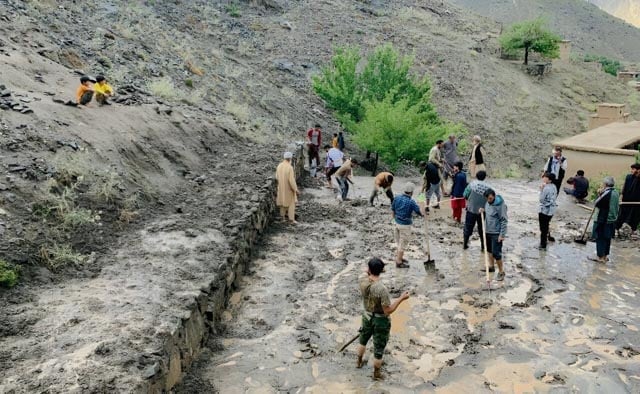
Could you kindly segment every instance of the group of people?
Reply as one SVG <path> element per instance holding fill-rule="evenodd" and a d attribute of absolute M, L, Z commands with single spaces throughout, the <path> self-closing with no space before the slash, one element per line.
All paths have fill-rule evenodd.
<path fill-rule="evenodd" d="M 108 99 L 114 94 L 113 88 L 109 84 L 103 75 L 99 75 L 94 78 L 86 75 L 80 78 L 80 85 L 76 92 L 76 100 L 75 104 L 85 106 L 89 104 L 94 97 L 99 106 L 107 105 L 111 105 Z"/>
<path fill-rule="evenodd" d="M 374 186 L 368 202 L 372 205 L 381 192 L 389 198 L 394 225 L 394 235 L 396 246 L 395 268 L 409 268 L 409 261 L 404 258 L 404 253 L 411 239 L 413 216 L 425 217 L 429 213 L 434 195 L 437 200 L 433 208 L 439 208 L 442 196 L 449 196 L 454 220 L 461 224 L 462 209 L 466 209 L 463 231 L 463 249 L 468 249 L 473 231 L 477 229 L 482 252 L 487 251 L 489 272 L 496 273 L 495 280 L 504 281 L 505 273 L 502 251 L 508 228 L 508 209 L 505 200 L 486 181 L 485 153 L 479 136 L 473 136 L 473 146 L 469 159 L 469 181 L 457 152 L 457 138 L 451 135 L 447 142 L 439 140 L 431 150 L 427 161 L 420 164 L 423 174 L 423 185 L 421 191 L 425 193 L 425 204 L 421 207 L 413 197 L 416 187 L 412 182 L 405 184 L 400 194 L 394 195 L 392 188 L 395 176 L 390 172 L 381 172 L 374 179 Z M 380 280 L 381 274 L 385 272 L 385 263 L 378 257 L 368 260 L 366 276 L 361 279 L 359 285 L 364 307 L 357 354 L 357 368 L 363 367 L 367 342 L 373 337 L 374 349 L 374 379 L 381 379 L 382 358 L 388 341 L 391 323 L 389 317 L 410 294 L 406 292 L 392 301 L 388 290 Z M 611 242 L 616 230 L 626 227 L 636 230 L 640 221 L 640 206 L 623 204 L 621 209 L 618 202 L 640 202 L 640 165 L 633 164 L 619 195 L 613 177 L 605 177 L 595 202 L 594 223 L 592 233 L 596 243 L 596 256 L 592 259 L 601 262 L 608 261 Z M 556 147 L 546 161 L 541 178 L 538 214 L 540 233 L 539 249 L 546 249 L 548 242 L 556 241 L 549 232 L 550 224 L 558 205 L 556 201 L 569 165 L 560 148 Z M 326 153 L 325 174 L 330 188 L 331 176 L 335 176 L 340 189 L 340 198 L 346 200 L 353 169 L 358 163 L 353 159 L 344 159 L 344 142 L 336 144 L 336 134 L 333 143 L 324 147 Z M 291 162 L 292 154 L 287 151 L 276 172 L 278 183 L 278 204 L 281 216 L 295 224 L 295 204 L 299 195 Z M 589 195 L 589 182 L 583 170 L 578 170 L 574 176 L 568 179 L 564 192 L 572 196 L 581 204 Z M 321 144 L 321 128 L 317 125 L 308 131 L 307 138 L 310 166 L 319 162 L 319 151 Z M 451 188 L 444 186 L 450 177 Z"/>

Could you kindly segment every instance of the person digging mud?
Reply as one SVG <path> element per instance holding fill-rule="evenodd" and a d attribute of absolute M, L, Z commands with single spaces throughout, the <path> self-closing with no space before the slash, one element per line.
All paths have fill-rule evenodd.
<path fill-rule="evenodd" d="M 571 188 L 565 187 L 564 190 L 565 194 L 573 196 L 576 200 L 576 202 L 584 204 L 588 195 L 589 185 L 588 179 L 584 176 L 585 174 L 583 170 L 578 170 L 575 176 L 571 177 L 567 180 L 567 184 L 571 185 Z"/>
<path fill-rule="evenodd" d="M 374 186 L 371 194 L 369 200 L 370 205 L 373 206 L 374 204 L 374 200 L 378 195 L 379 192 L 384 192 L 389 199 L 391 204 L 392 204 L 394 200 L 394 196 L 393 192 L 391 188 L 394 180 L 394 175 L 390 172 L 380 172 L 374 179 Z"/>
<path fill-rule="evenodd" d="M 461 223 L 462 208 L 465 208 L 465 203 L 464 192 L 467 185 L 467 177 L 463 170 L 463 163 L 459 161 L 453 166 L 453 181 L 451 195 L 451 200 L 450 202 L 453 214 L 453 218 L 457 223 Z"/>
<path fill-rule="evenodd" d="M 594 229 L 596 244 L 596 251 L 597 257 L 589 257 L 589 259 L 598 262 L 603 263 L 607 263 L 610 250 L 611 240 L 614 234 L 618 214 L 619 204 L 619 194 L 614 188 L 615 182 L 612 176 L 608 176 L 604 178 L 602 186 L 599 192 L 599 196 L 595 202 L 595 208 L 597 209 L 596 218 L 594 222 Z"/>
<path fill-rule="evenodd" d="M 76 101 L 77 105 L 81 105 L 86 106 L 92 100 L 94 93 L 93 84 L 94 80 L 88 76 L 83 76 L 79 79 L 81 84 L 78 88 L 76 92 Z"/>
<path fill-rule="evenodd" d="M 385 264 L 380 258 L 371 258 L 368 263 L 367 276 L 362 278 L 359 283 L 364 309 L 358 347 L 356 368 L 361 368 L 365 365 L 364 356 L 369 338 L 373 337 L 374 349 L 374 367 L 373 378 L 377 380 L 383 379 L 381 369 L 383 354 L 389 338 L 391 323 L 389 316 L 395 311 L 402 302 L 409 298 L 409 292 L 405 292 L 398 298 L 391 302 L 389 292 L 380 280 L 380 276 L 384 269 Z"/>
<path fill-rule="evenodd" d="M 313 167 L 313 159 L 315 159 L 315 167 L 320 166 L 320 158 L 319 153 L 322 140 L 322 128 L 320 124 L 314 124 L 316 125 L 308 130 L 307 129 L 306 140 L 308 152 L 308 162 L 310 171 L 314 174 Z"/>
<path fill-rule="evenodd" d="M 335 173 L 336 180 L 338 183 L 340 191 L 340 197 L 341 201 L 346 201 L 347 199 L 349 188 L 349 183 L 353 184 L 352 177 L 352 169 L 358 165 L 358 161 L 355 159 L 347 159 L 343 164 Z"/>
<path fill-rule="evenodd" d="M 486 179 L 486 172 L 481 170 L 476 173 L 476 180 L 472 181 L 465 189 L 463 195 L 467 201 L 466 212 L 463 234 L 463 249 L 467 250 L 470 237 L 477 222 L 477 229 L 481 244 L 481 251 L 484 251 L 483 228 L 483 224 L 480 213 L 480 209 L 484 207 L 486 203 L 486 199 L 484 193 L 491 188 L 484 180 Z"/>
<path fill-rule="evenodd" d="M 542 177 L 543 182 L 539 199 L 539 209 L 538 214 L 540 233 L 540 239 L 539 250 L 546 250 L 548 237 L 549 227 L 550 222 L 555 212 L 557 205 L 556 201 L 557 197 L 557 192 L 555 184 L 554 186 L 555 175 L 551 173 L 545 173 Z"/>
<path fill-rule="evenodd" d="M 105 77 L 99 74 L 96 78 L 96 83 L 92 86 L 95 94 L 95 99 L 97 103 L 101 106 L 106 105 L 112 105 L 108 100 L 113 94 L 113 90 L 111 86 L 107 82 Z"/>
<path fill-rule="evenodd" d="M 337 148 L 333 148 L 328 144 L 324 146 L 326 154 L 326 163 L 325 168 L 326 174 L 327 188 L 333 188 L 331 180 L 331 176 L 339 170 L 343 163 L 344 157 L 344 153 Z"/>
<path fill-rule="evenodd" d="M 294 155 L 290 152 L 284 152 L 284 159 L 278 166 L 276 172 L 276 179 L 278 183 L 277 190 L 277 198 L 276 202 L 278 207 L 280 207 L 280 217 L 284 220 L 288 219 L 290 223 L 297 224 L 295 217 L 295 207 L 299 191 L 297 187 L 295 176 L 295 172 L 291 164 L 291 160 Z"/>
<path fill-rule="evenodd" d="M 408 261 L 403 258 L 405 250 L 411 238 L 412 227 L 413 221 L 412 216 L 415 212 L 418 216 L 424 217 L 417 203 L 412 198 L 415 187 L 413 183 L 409 182 L 405 186 L 403 194 L 395 197 L 391 205 L 392 215 L 394 222 L 394 236 L 397 247 L 396 258 L 396 268 L 409 268 Z"/>
<path fill-rule="evenodd" d="M 640 164 L 633 163 L 630 168 L 630 172 L 626 177 L 620 193 L 621 197 L 621 202 L 640 202 Z M 618 219 L 616 223 L 616 230 L 620 232 L 624 225 L 628 232 L 634 234 L 640 223 L 640 206 L 636 205 L 621 205 Z"/>
<path fill-rule="evenodd" d="M 503 281 L 505 276 L 502 257 L 502 250 L 503 242 L 506 236 L 508 220 L 507 213 L 507 207 L 502 197 L 496 193 L 493 189 L 489 189 L 483 194 L 487 201 L 484 208 L 480 208 L 480 212 L 484 212 L 485 216 L 485 225 L 487 248 L 487 252 L 492 254 L 489 256 L 490 262 L 489 267 L 491 273 L 491 268 L 497 265 L 498 269 L 496 280 Z"/>

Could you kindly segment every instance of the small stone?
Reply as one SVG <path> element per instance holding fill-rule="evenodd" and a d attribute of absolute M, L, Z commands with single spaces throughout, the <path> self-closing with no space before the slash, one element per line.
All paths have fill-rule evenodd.
<path fill-rule="evenodd" d="M 31 99 L 27 97 L 24 97 L 20 98 L 20 102 L 21 101 L 25 103 L 29 103 L 32 102 L 32 99 Z"/>
<path fill-rule="evenodd" d="M 181 205 L 177 205 L 173 208 L 175 208 L 175 212 L 178 213 L 183 213 L 184 211 L 184 207 Z"/>
<path fill-rule="evenodd" d="M 109 32 L 105 32 L 107 33 L 104 33 L 104 37 L 109 39 L 114 40 L 116 39 L 115 35 Z"/>
<path fill-rule="evenodd" d="M 300 351 L 295 351 L 293 354 L 295 358 L 301 359 L 303 356 L 302 352 Z"/>
<path fill-rule="evenodd" d="M 2 183 L 0 183 L 0 191 L 4 191 L 9 189 L 10 188 L 6 185 Z"/>
<path fill-rule="evenodd" d="M 33 113 L 33 110 L 29 108 L 26 108 L 26 107 L 21 110 L 20 109 L 20 113 L 25 114 Z"/>
<path fill-rule="evenodd" d="M 143 380 L 144 379 L 149 379 L 156 375 L 160 370 L 160 366 L 157 362 L 152 365 L 146 368 L 142 373 Z"/>

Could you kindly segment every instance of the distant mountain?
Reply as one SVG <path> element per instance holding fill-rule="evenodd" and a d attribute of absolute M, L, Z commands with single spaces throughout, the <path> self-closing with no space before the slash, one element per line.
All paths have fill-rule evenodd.
<path fill-rule="evenodd" d="M 514 22 L 542 16 L 548 20 L 552 29 L 566 39 L 571 40 L 576 51 L 586 53 L 602 55 L 631 62 L 640 62 L 640 30 L 602 10 L 595 3 L 601 4 L 608 9 L 636 9 L 635 15 L 637 19 L 640 0 L 590 0 L 586 1 L 568 0 L 448 0 L 449 2 L 465 8 L 508 25 Z"/>
<path fill-rule="evenodd" d="M 640 0 L 587 0 L 587 1 L 596 5 L 607 12 L 636 26 L 636 27 L 640 27 Z"/>

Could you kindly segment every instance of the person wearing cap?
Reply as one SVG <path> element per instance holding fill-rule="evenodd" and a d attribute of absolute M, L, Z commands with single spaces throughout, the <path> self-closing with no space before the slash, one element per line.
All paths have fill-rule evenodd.
<path fill-rule="evenodd" d="M 100 106 L 105 105 L 112 105 L 107 99 L 113 95 L 113 90 L 111 86 L 107 83 L 106 78 L 102 75 L 98 75 L 96 78 L 96 82 L 93 86 L 94 91 L 96 100 Z"/>
<path fill-rule="evenodd" d="M 549 233 L 549 224 L 555 212 L 557 205 L 556 201 L 557 197 L 557 190 L 554 184 L 555 179 L 555 175 L 552 173 L 545 172 L 542 177 L 543 182 L 539 199 L 539 210 L 538 214 L 540 233 L 540 240 L 539 249 L 546 250 Z"/>
<path fill-rule="evenodd" d="M 391 205 L 392 215 L 394 222 L 394 236 L 397 247 L 396 258 L 396 268 L 409 268 L 408 261 L 403 258 L 405 249 L 410 241 L 413 221 L 412 217 L 413 213 L 418 215 L 424 217 L 419 206 L 412 198 L 415 187 L 414 183 L 408 182 L 404 188 L 404 193 L 395 197 Z"/>
<path fill-rule="evenodd" d="M 614 189 L 615 183 L 613 177 L 609 176 L 604 178 L 603 183 L 599 191 L 599 195 L 595 202 L 595 218 L 593 227 L 593 231 L 595 235 L 596 251 L 596 256 L 588 259 L 605 264 L 608 260 L 610 252 L 610 248 L 611 240 L 615 232 L 615 225 L 617 220 L 619 205 L 619 193 Z"/>
<path fill-rule="evenodd" d="M 369 260 L 367 270 L 367 275 L 361 278 L 359 282 L 360 289 L 363 300 L 364 311 L 362 316 L 362 320 L 357 355 L 357 368 L 363 367 L 365 363 L 364 358 L 367 343 L 373 336 L 374 352 L 374 360 L 373 365 L 374 369 L 373 378 L 377 380 L 383 379 L 381 369 L 383 354 L 389 338 L 391 323 L 389 316 L 394 312 L 402 302 L 409 298 L 409 293 L 405 291 L 401 296 L 392 302 L 388 290 L 380 280 L 380 276 L 384 269 L 385 264 L 381 259 L 374 257 Z"/>
<path fill-rule="evenodd" d="M 91 78 L 85 75 L 80 78 L 81 85 L 78 88 L 76 92 L 76 101 L 78 105 L 87 105 L 91 101 L 93 97 L 94 91 Z"/>
<path fill-rule="evenodd" d="M 295 224 L 297 223 L 295 219 L 295 206 L 299 192 L 296 181 L 295 172 L 291 164 L 291 160 L 293 156 L 291 152 L 284 152 L 284 159 L 278 166 L 276 171 L 277 189 L 277 197 L 276 201 L 277 205 L 280 209 L 280 215 L 283 220 L 288 219 L 290 223 Z"/>
<path fill-rule="evenodd" d="M 391 187 L 393 183 L 394 179 L 394 175 L 390 172 L 380 172 L 374 179 L 374 186 L 371 194 L 369 200 L 370 205 L 373 206 L 374 204 L 374 200 L 377 196 L 379 192 L 384 192 L 389 199 L 392 205 L 394 199 L 394 195 Z"/>

